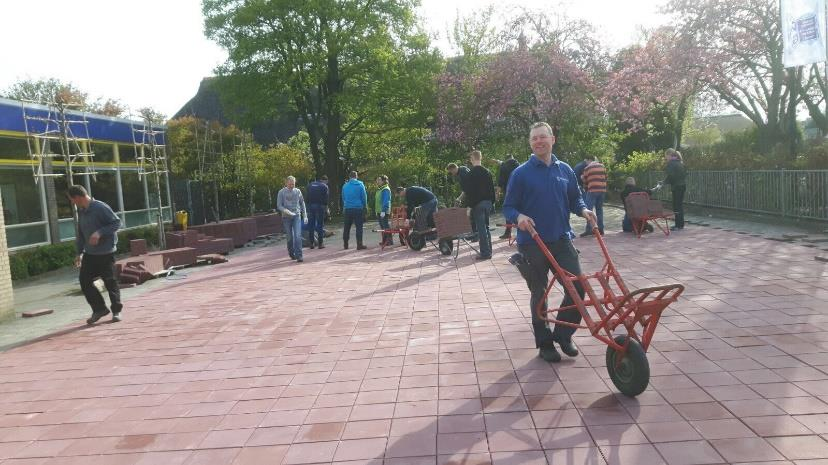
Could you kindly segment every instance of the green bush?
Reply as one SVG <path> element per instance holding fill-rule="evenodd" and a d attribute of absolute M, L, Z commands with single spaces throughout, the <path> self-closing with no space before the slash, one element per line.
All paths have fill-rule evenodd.
<path fill-rule="evenodd" d="M 51 244 L 23 250 L 10 254 L 10 265 L 12 280 L 18 280 L 36 276 L 54 270 L 73 265 L 76 254 L 74 240 L 59 244 Z M 130 239 L 145 239 L 149 246 L 158 246 L 158 239 L 155 226 L 148 226 L 118 233 L 119 240 L 117 248 L 118 253 L 128 252 Z"/>
<path fill-rule="evenodd" d="M 11 276 L 12 280 L 18 280 L 28 278 L 29 276 L 27 264 L 24 258 L 22 257 L 20 252 L 18 253 L 9 255 Z"/>
<path fill-rule="evenodd" d="M 23 250 L 10 255 L 10 266 L 13 281 L 39 275 L 46 272 L 62 268 L 73 264 L 75 253 L 74 243 L 63 243 L 61 244 L 53 244 L 42 246 L 32 249 Z"/>
<path fill-rule="evenodd" d="M 610 185 L 613 189 L 622 190 L 627 177 L 632 177 L 636 178 L 637 184 L 643 187 L 654 187 L 652 186 L 644 186 L 648 181 L 648 173 L 662 171 L 664 167 L 664 157 L 663 152 L 634 152 L 623 162 L 618 163 L 609 171 Z"/>
<path fill-rule="evenodd" d="M 135 239 L 142 239 L 146 240 L 148 247 L 157 247 L 159 243 L 158 238 L 157 227 L 153 225 L 144 227 L 121 231 L 119 231 L 118 236 L 117 253 L 125 253 L 129 251 L 129 241 Z"/>

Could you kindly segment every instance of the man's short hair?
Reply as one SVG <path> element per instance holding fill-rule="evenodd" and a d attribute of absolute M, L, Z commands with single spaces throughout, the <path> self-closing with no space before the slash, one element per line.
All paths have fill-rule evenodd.
<path fill-rule="evenodd" d="M 596 156 L 594 155 L 588 154 L 590 155 L 585 155 L 584 159 L 587 160 L 595 161 L 596 160 Z"/>
<path fill-rule="evenodd" d="M 458 165 L 454 163 L 449 163 L 446 168 L 447 171 L 458 169 Z"/>
<path fill-rule="evenodd" d="M 478 161 L 482 159 L 482 153 L 478 150 L 474 150 L 470 152 L 469 151 L 468 157 L 475 160 L 479 160 Z"/>
<path fill-rule="evenodd" d="M 405 191 L 405 187 L 401 186 L 397 186 L 395 190 L 397 194 L 401 194 Z"/>
<path fill-rule="evenodd" d="M 389 181 L 389 179 L 387 175 L 381 175 L 377 177 L 383 182 L 386 183 L 390 182 Z"/>
<path fill-rule="evenodd" d="M 530 127 L 530 131 L 540 127 L 545 127 L 550 135 L 554 136 L 554 132 L 552 128 L 548 123 L 544 122 L 536 122 Z"/>
<path fill-rule="evenodd" d="M 328 181 L 328 179 L 327 175 L 322 175 L 319 179 L 319 181 L 326 182 Z"/>
<path fill-rule="evenodd" d="M 295 184 L 296 178 L 294 176 L 290 175 L 285 178 L 286 183 L 288 181 L 293 181 Z"/>
<path fill-rule="evenodd" d="M 357 171 L 351 171 L 349 176 L 352 180 L 353 179 L 358 177 L 358 175 Z"/>
<path fill-rule="evenodd" d="M 70 198 L 83 197 L 87 197 L 88 193 L 84 187 L 80 185 L 73 185 L 68 188 L 67 193 Z"/>

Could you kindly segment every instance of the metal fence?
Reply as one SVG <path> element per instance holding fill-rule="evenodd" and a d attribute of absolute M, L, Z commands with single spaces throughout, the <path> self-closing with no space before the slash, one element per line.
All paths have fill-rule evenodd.
<path fill-rule="evenodd" d="M 685 203 L 697 205 L 762 213 L 798 218 L 828 221 L 828 170 L 778 170 L 740 171 L 692 171 L 688 173 Z M 662 172 L 649 172 L 648 176 L 649 186 L 653 186 L 665 176 Z M 670 200 L 671 196 L 668 185 L 654 196 L 662 200 Z"/>

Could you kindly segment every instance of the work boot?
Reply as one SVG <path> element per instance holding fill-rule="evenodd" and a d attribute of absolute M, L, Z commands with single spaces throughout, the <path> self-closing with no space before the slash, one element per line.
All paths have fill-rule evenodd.
<path fill-rule="evenodd" d="M 357 246 L 357 250 L 364 250 L 368 248 L 368 247 L 364 245 L 360 242 L 358 242 Z"/>
<path fill-rule="evenodd" d="M 548 347 L 543 347 L 539 349 L 539 355 L 544 361 L 549 362 L 556 363 L 561 361 L 561 357 L 557 350 L 551 345 Z"/>
<path fill-rule="evenodd" d="M 325 248 L 324 243 L 323 245 L 323 240 L 320 238 L 318 245 L 318 249 L 322 249 Z"/>
<path fill-rule="evenodd" d="M 309 247 L 310 249 L 314 249 L 315 248 L 315 244 L 314 241 L 311 241 Z"/>
<path fill-rule="evenodd" d="M 349 247 L 349 245 L 347 241 L 344 241 L 343 244 L 343 249 L 346 249 L 346 251 Z"/>
<path fill-rule="evenodd" d="M 577 346 L 571 339 L 567 342 L 559 342 L 560 347 L 562 352 L 570 357 L 575 357 L 580 354 Z"/>

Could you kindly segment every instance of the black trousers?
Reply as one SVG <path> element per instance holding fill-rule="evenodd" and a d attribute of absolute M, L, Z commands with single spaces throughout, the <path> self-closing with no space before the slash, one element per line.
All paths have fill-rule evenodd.
<path fill-rule="evenodd" d="M 363 245 L 363 239 L 364 209 L 358 209 L 347 208 L 344 211 L 343 242 L 348 244 L 350 237 L 351 226 L 354 225 L 356 230 L 356 238 L 358 245 Z"/>
<path fill-rule="evenodd" d="M 672 186 L 672 201 L 675 220 L 675 226 L 678 228 L 684 228 L 684 211 L 683 207 L 686 185 Z"/>
<path fill-rule="evenodd" d="M 121 312 L 122 306 L 119 287 L 114 275 L 114 265 L 115 263 L 114 254 L 98 255 L 83 254 L 79 277 L 81 288 L 86 299 L 93 311 L 97 313 L 102 313 L 108 310 L 103 297 L 93 283 L 99 276 L 103 281 L 110 297 L 111 306 L 112 312 Z"/>
<path fill-rule="evenodd" d="M 538 317 L 536 309 L 543 298 L 548 284 L 548 274 L 551 269 L 551 264 L 535 242 L 518 246 L 528 264 L 527 283 L 531 293 L 530 301 L 533 329 L 537 348 L 551 347 L 554 341 L 561 342 L 569 342 L 575 331 L 572 327 L 556 324 L 553 332 L 547 325 L 547 322 Z M 553 242 L 545 242 L 546 246 L 562 268 L 573 274 L 581 274 L 578 253 L 570 239 L 566 238 Z M 579 324 L 582 318 L 580 312 L 576 309 L 559 312 L 553 316 L 556 320 Z M 566 293 L 559 307 L 565 307 L 573 304 L 573 299 Z M 581 285 L 576 283 L 575 288 L 582 299 L 584 295 L 584 291 Z M 543 300 L 543 308 L 548 309 L 547 302 Z"/>

